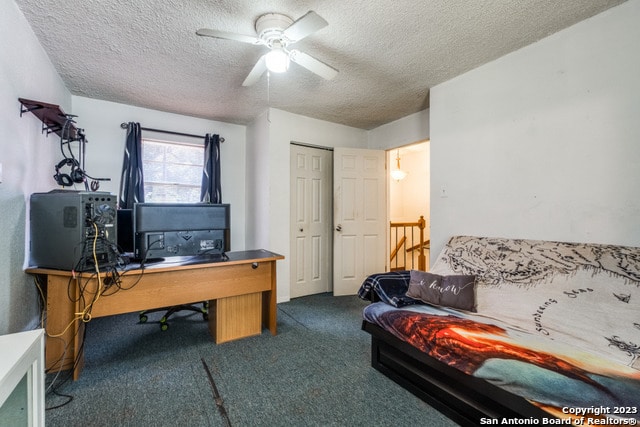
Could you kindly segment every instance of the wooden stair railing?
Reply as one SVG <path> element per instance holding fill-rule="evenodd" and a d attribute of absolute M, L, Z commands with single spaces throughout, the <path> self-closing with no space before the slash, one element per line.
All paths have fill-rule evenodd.
<path fill-rule="evenodd" d="M 405 243 L 406 239 L 406 236 L 402 236 L 400 240 L 397 242 L 396 246 L 393 250 L 391 254 L 390 261 L 393 261 L 396 256 L 398 252 L 402 247 Z"/>
<path fill-rule="evenodd" d="M 418 249 L 421 245 L 425 248 L 429 248 L 430 244 L 430 240 L 426 240 L 421 244 L 417 244 L 411 247 L 406 249 L 407 252 L 410 252 Z"/>
<path fill-rule="evenodd" d="M 395 267 L 390 268 L 391 271 L 403 269 L 407 269 L 407 260 L 406 253 L 410 253 L 416 250 L 419 250 L 418 259 L 418 263 L 417 270 L 426 271 L 426 257 L 423 250 L 429 245 L 429 240 L 424 241 L 424 230 L 426 226 L 426 221 L 422 215 L 417 222 L 390 222 L 390 242 L 396 241 L 395 248 L 391 251 L 390 262 L 396 261 Z M 407 245 L 407 241 L 408 229 L 411 237 L 410 248 L 405 248 L 404 265 L 399 267 L 398 259 L 398 255 L 401 249 Z M 416 228 L 419 230 L 419 243 L 415 243 L 414 232 Z M 413 255 L 411 257 L 411 268 L 414 268 Z"/>

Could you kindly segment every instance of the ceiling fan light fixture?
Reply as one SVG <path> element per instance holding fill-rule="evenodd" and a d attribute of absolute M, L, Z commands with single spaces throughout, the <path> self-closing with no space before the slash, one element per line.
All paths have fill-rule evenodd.
<path fill-rule="evenodd" d="M 274 48 L 266 54 L 265 59 L 265 63 L 267 68 L 270 72 L 277 73 L 282 73 L 287 71 L 289 67 L 290 62 L 289 55 L 281 48 Z"/>
<path fill-rule="evenodd" d="M 338 74 L 338 70 L 306 53 L 291 49 L 291 45 L 326 27 L 329 23 L 313 11 L 310 11 L 295 21 L 291 18 L 285 15 L 277 13 L 269 13 L 259 16 L 255 23 L 256 36 L 231 33 L 213 29 L 201 28 L 196 31 L 196 35 L 221 39 L 232 40 L 253 45 L 267 46 L 269 52 L 261 56 L 243 82 L 241 86 L 250 86 L 257 82 L 266 70 L 270 73 L 283 73 L 288 71 L 290 62 L 294 62 L 300 66 L 327 80 L 331 80 Z"/>

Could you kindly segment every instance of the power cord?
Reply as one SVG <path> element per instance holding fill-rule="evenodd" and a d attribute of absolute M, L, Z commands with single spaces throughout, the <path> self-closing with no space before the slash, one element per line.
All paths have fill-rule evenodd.
<path fill-rule="evenodd" d="M 60 389 L 72 378 L 72 374 L 78 365 L 83 353 L 87 327 L 77 329 L 76 333 L 82 332 L 81 347 L 77 349 L 72 368 L 62 377 L 62 366 L 71 348 L 71 343 L 79 341 L 73 336 L 68 342 L 63 338 L 68 332 L 70 328 L 80 321 L 86 324 L 92 320 L 92 308 L 102 296 L 109 296 L 120 290 L 131 289 L 140 281 L 144 273 L 146 255 L 139 267 L 139 277 L 129 286 L 123 286 L 123 277 L 127 272 L 120 253 L 115 245 L 110 242 L 101 234 L 99 225 L 92 220 L 93 236 L 88 236 L 83 245 L 91 245 L 91 254 L 94 270 L 90 275 L 83 275 L 82 270 L 86 263 L 86 259 L 80 259 L 73 270 L 67 285 L 67 294 L 70 301 L 80 304 L 83 309 L 74 313 L 73 318 L 60 332 L 52 333 L 46 330 L 46 298 L 40 278 L 36 275 L 34 280 L 41 300 L 41 313 L 40 324 L 43 328 L 48 339 L 60 339 L 64 344 L 64 352 L 54 364 L 47 369 L 47 374 L 55 374 L 51 380 L 47 382 L 46 392 L 67 399 L 62 403 L 46 408 L 46 410 L 52 410 L 65 406 L 74 399 L 73 395 L 61 393 Z M 98 257 L 98 243 L 109 251 L 108 262 L 101 267 Z M 159 240 L 149 245 L 149 249 L 158 244 Z M 82 253 L 86 253 L 84 249 Z"/>

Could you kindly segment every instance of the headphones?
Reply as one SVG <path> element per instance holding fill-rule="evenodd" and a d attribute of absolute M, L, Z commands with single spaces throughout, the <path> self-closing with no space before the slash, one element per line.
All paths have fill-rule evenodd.
<path fill-rule="evenodd" d="M 85 178 L 85 172 L 81 169 L 77 160 L 73 158 L 65 158 L 58 163 L 55 167 L 55 172 L 54 178 L 58 184 L 64 187 L 72 186 L 76 183 L 80 183 L 84 182 Z M 60 173 L 60 169 L 66 166 L 70 166 L 71 169 L 69 174 Z"/>

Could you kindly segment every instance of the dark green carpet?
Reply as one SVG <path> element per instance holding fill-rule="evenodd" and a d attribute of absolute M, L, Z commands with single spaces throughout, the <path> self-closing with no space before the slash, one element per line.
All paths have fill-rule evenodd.
<path fill-rule="evenodd" d="M 88 324 L 85 367 L 80 379 L 63 383 L 56 392 L 73 396 L 72 400 L 64 406 L 46 411 L 47 426 L 228 426 L 452 426 L 457 425 L 370 367 L 370 337 L 361 330 L 361 310 L 367 304 L 356 297 L 333 297 L 329 293 L 296 299 L 278 306 L 278 336 L 273 336 L 266 330 L 259 336 L 218 345 L 213 342 L 201 315 L 183 311 L 171 318 L 169 330 L 162 332 L 156 322 L 162 314 L 151 314 L 148 324 L 139 324 L 137 314 L 132 314 L 95 319 Z M 47 407 L 59 406 L 68 399 L 47 392 Z M 202 360 L 211 373 L 219 397 L 217 401 Z"/>

